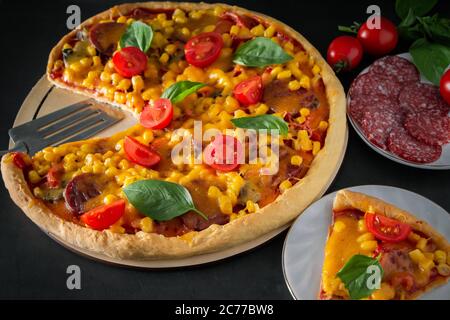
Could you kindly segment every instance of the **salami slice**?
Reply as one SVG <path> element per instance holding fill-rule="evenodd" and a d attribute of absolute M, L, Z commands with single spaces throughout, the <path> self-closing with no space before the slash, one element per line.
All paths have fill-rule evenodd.
<path fill-rule="evenodd" d="M 407 130 L 411 136 L 424 143 L 431 145 L 441 145 L 445 144 L 449 142 L 450 128 L 450 119 L 447 115 L 443 116 L 427 112 L 422 112 L 418 113 L 410 113 L 406 118 L 404 125 Z"/>
<path fill-rule="evenodd" d="M 405 59 L 397 56 L 388 56 L 377 60 L 370 66 L 369 72 L 379 75 L 384 76 L 388 78 L 396 81 L 400 83 L 411 82 L 417 82 L 420 78 L 419 73 L 416 67 L 412 63 Z"/>
<path fill-rule="evenodd" d="M 437 87 L 430 84 L 422 83 L 413 83 L 405 86 L 400 93 L 399 98 L 400 106 L 411 112 L 417 113 L 419 112 L 426 111 L 432 113 L 443 115 L 447 115 L 450 110 L 450 106 L 441 98 L 439 91 Z"/>
<path fill-rule="evenodd" d="M 400 128 L 393 129 L 390 133 L 387 140 L 387 145 L 389 150 L 396 155 L 406 160 L 417 163 L 430 163 L 438 160 L 442 152 L 441 146 L 436 146 L 428 145 L 417 140 L 413 136 L 409 135 L 405 128 L 399 127 Z"/>
<path fill-rule="evenodd" d="M 368 110 L 364 112 L 363 117 L 361 121 L 361 129 L 364 134 L 368 140 L 380 148 L 387 149 L 387 138 L 392 129 L 401 126 L 401 119 L 400 115 L 389 110 Z"/>
<path fill-rule="evenodd" d="M 359 96 L 350 100 L 349 109 L 349 113 L 356 122 L 360 124 L 363 118 L 366 111 L 381 111 L 385 110 L 396 113 L 401 113 L 402 110 L 399 105 L 396 99 L 387 97 L 388 96 L 379 95 L 381 96 Z"/>
<path fill-rule="evenodd" d="M 402 84 L 392 79 L 386 77 L 382 75 L 374 74 L 369 72 L 360 75 L 354 80 L 350 88 L 349 93 L 351 98 L 355 98 L 365 96 L 375 97 L 378 98 L 382 96 L 391 97 L 397 99 L 398 96 L 402 88 Z"/>

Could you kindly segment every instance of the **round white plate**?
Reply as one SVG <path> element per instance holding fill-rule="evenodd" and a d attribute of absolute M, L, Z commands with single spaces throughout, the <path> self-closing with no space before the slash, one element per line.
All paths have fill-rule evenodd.
<path fill-rule="evenodd" d="M 378 153 L 396 162 L 406 165 L 418 168 L 440 170 L 446 170 L 450 169 L 450 144 L 447 144 L 442 147 L 442 153 L 440 158 L 434 162 L 426 164 L 420 164 L 409 161 L 399 157 L 392 153 L 377 146 L 368 140 L 360 128 L 356 121 L 355 122 L 348 111 L 347 113 L 349 121 L 357 133 L 362 139 L 366 144 Z M 408 53 L 401 53 L 403 54 L 398 54 L 398 56 L 406 59 L 412 62 L 412 56 Z M 420 81 L 426 83 L 431 83 L 421 75 Z M 347 94 L 347 111 L 350 104 L 350 98 Z M 367 67 L 359 74 L 363 74 L 368 72 L 369 67 Z"/>
<path fill-rule="evenodd" d="M 168 268 L 190 266 L 213 262 L 239 254 L 254 248 L 273 238 L 291 225 L 287 224 L 254 240 L 222 251 L 180 259 L 152 260 L 147 261 L 114 259 L 107 256 L 76 247 L 63 241 L 52 234 L 47 234 L 56 241 L 70 250 L 87 257 L 104 262 L 126 266 L 142 268 Z M 36 84 L 30 92 L 21 107 L 14 122 L 14 126 L 16 126 L 59 109 L 70 104 L 86 99 L 87 98 L 55 87 L 43 76 Z M 126 118 L 118 123 L 98 134 L 99 137 L 108 137 L 115 133 L 123 130 L 136 123 L 135 118 L 130 113 L 126 112 Z M 348 140 L 348 131 L 346 131 L 345 143 L 341 151 L 341 155 L 334 172 L 328 182 L 317 196 L 319 198 L 324 194 L 335 177 L 343 160 Z M 14 146 L 11 141 L 10 147 Z"/>
<path fill-rule="evenodd" d="M 329 228 L 332 220 L 332 205 L 336 192 L 334 192 L 325 196 L 307 208 L 299 218 L 295 221 L 290 230 L 285 241 L 282 256 L 283 271 L 286 283 L 294 299 L 311 300 L 317 299 L 319 293 L 325 246 Z M 426 221 L 446 238 L 450 240 L 450 215 L 444 209 L 428 199 L 413 192 L 398 188 L 387 186 L 369 185 L 348 188 L 349 190 L 363 193 L 374 196 L 412 213 L 420 219 Z M 450 283 L 434 289 L 419 298 L 427 300 L 450 299 Z"/>

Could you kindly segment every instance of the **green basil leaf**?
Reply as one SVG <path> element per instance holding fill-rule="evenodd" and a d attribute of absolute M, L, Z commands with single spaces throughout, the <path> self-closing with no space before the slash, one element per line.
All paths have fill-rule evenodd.
<path fill-rule="evenodd" d="M 445 46 L 437 43 L 431 43 L 422 38 L 415 41 L 411 46 L 409 51 L 413 58 L 413 62 L 419 70 L 429 81 L 438 86 L 442 75 L 450 63 L 450 47 Z"/>
<path fill-rule="evenodd" d="M 427 38 L 447 46 L 450 46 L 450 19 L 438 17 L 440 16 L 435 15 L 431 17 L 419 17 L 417 18 Z"/>
<path fill-rule="evenodd" d="M 370 277 L 374 274 L 367 269 L 371 266 L 375 266 L 379 268 L 380 283 L 383 276 L 384 272 L 378 260 L 364 255 L 357 254 L 352 257 L 337 274 L 337 275 L 342 281 L 349 292 L 350 297 L 353 299 L 359 299 L 367 297 L 375 290 L 368 287 L 368 280 L 370 281 L 369 277 Z"/>
<path fill-rule="evenodd" d="M 288 124 L 284 120 L 279 117 L 272 115 L 257 115 L 259 116 L 243 117 L 232 119 L 231 120 L 235 127 L 250 129 L 259 130 L 263 129 L 270 130 L 279 130 L 280 135 L 284 136 L 288 134 Z"/>
<path fill-rule="evenodd" d="M 249 41 L 248 41 L 242 45 L 236 50 L 233 61 L 238 64 L 250 67 L 262 67 L 273 64 L 281 64 L 291 60 L 293 57 L 288 54 L 277 44 L 273 41 L 267 38 L 263 37 L 257 37 Z"/>
<path fill-rule="evenodd" d="M 206 85 L 202 83 L 197 82 L 185 81 L 181 81 L 175 83 L 165 90 L 161 96 L 161 98 L 165 98 L 170 99 L 172 103 L 177 103 L 181 101 L 189 95 L 195 92 Z"/>
<path fill-rule="evenodd" d="M 437 4 L 438 0 L 396 0 L 395 9 L 398 16 L 403 19 L 407 17 L 409 9 L 412 9 L 416 16 L 422 16 L 426 14 L 431 11 L 436 4 Z"/>
<path fill-rule="evenodd" d="M 123 190 L 129 202 L 142 213 L 157 221 L 167 221 L 183 214 L 189 211 L 194 211 L 205 219 L 207 220 L 207 218 L 203 213 L 196 209 L 189 191 L 185 187 L 175 183 L 158 180 L 141 180 L 126 186 Z"/>
<path fill-rule="evenodd" d="M 135 21 L 127 28 L 125 32 L 120 39 L 120 47 L 123 48 L 133 46 L 131 47 L 136 47 L 140 49 L 145 53 L 150 48 L 153 36 L 153 31 L 151 27 L 145 23 L 139 21 Z"/>

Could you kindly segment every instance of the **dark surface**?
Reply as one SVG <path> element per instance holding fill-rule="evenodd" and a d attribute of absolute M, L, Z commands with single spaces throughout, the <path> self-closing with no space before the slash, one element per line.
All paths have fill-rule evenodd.
<path fill-rule="evenodd" d="M 0 298 L 47 298 L 186 299 L 204 298 L 221 299 L 291 299 L 282 274 L 281 255 L 285 232 L 266 244 L 250 252 L 210 265 L 175 270 L 159 271 L 132 270 L 98 263 L 79 256 L 61 247 L 43 233 L 15 206 L 1 182 L 0 191 L 0 227 Z M 11 126 L 22 102 L 36 81 L 44 74 L 48 53 L 53 46 L 67 31 L 65 24 L 67 16 L 65 12 L 68 5 L 76 4 L 81 7 L 83 20 L 96 13 L 106 9 L 118 2 L 106 1 L 5 1 L 0 1 L 2 47 L 1 51 L 0 104 L 2 111 L 0 119 L 0 145 L 5 149 L 8 141 L 7 131 Z M 329 192 L 350 186 L 369 184 L 391 185 L 407 189 L 423 195 L 450 211 L 450 171 L 427 171 L 403 166 L 384 158 L 373 151 L 350 129 L 349 144 L 344 162 Z M 349 25 L 355 20 L 365 20 L 365 10 L 369 4 L 379 4 L 384 15 L 398 22 L 393 9 L 393 1 L 360 0 L 356 3 L 332 1 L 255 1 L 234 2 L 239 5 L 273 16 L 298 30 L 325 55 L 328 43 L 338 34 L 337 24 Z M 70 291 L 66 287 L 66 267 L 73 264 L 80 266 L 82 274 L 82 289 Z M 437 10 L 442 13 L 450 11 L 450 2 L 441 0 Z M 341 77 L 346 88 L 359 70 Z M 372 58 L 366 58 L 361 65 L 361 69 L 371 62 Z"/>

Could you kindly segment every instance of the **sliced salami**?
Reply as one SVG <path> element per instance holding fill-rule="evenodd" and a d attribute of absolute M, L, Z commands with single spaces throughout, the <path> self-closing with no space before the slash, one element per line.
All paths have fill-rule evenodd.
<path fill-rule="evenodd" d="M 419 73 L 416 67 L 412 63 L 405 59 L 397 56 L 388 56 L 377 60 L 370 66 L 369 72 L 386 77 L 401 83 L 410 82 L 417 82 L 420 78 Z"/>
<path fill-rule="evenodd" d="M 400 114 L 393 112 L 389 110 L 368 110 L 364 112 L 363 117 L 361 121 L 361 129 L 364 134 L 368 140 L 380 148 L 387 149 L 387 138 L 392 129 L 401 125 L 402 118 L 401 120 Z"/>
<path fill-rule="evenodd" d="M 447 115 L 450 110 L 450 106 L 442 99 L 439 92 L 439 88 L 430 84 L 422 83 L 413 83 L 405 86 L 400 93 L 399 98 L 400 106 L 411 112 L 417 113 L 419 112 L 426 111 L 434 114 Z"/>
<path fill-rule="evenodd" d="M 352 118 L 360 125 L 366 111 L 381 111 L 385 110 L 401 114 L 402 110 L 399 105 L 396 99 L 395 99 L 380 95 L 381 96 L 360 96 L 351 100 L 349 106 L 349 112 Z"/>
<path fill-rule="evenodd" d="M 419 141 L 410 135 L 408 133 L 403 127 L 399 127 L 392 130 L 389 135 L 387 141 L 387 146 L 389 150 L 396 155 L 408 161 L 419 163 L 430 163 L 438 160 L 441 155 L 442 151 L 441 146 L 434 146 L 423 143 Z"/>
<path fill-rule="evenodd" d="M 425 111 L 426 112 L 415 113 L 411 113 L 407 115 L 404 125 L 407 130 L 411 136 L 424 143 L 431 145 L 441 145 L 445 144 L 449 142 L 450 128 L 450 119 L 447 115 L 444 116 L 437 114 L 430 113 Z"/>
<path fill-rule="evenodd" d="M 402 84 L 394 80 L 384 76 L 368 72 L 360 75 L 354 80 L 350 88 L 349 93 L 350 97 L 353 98 L 368 96 L 378 98 L 382 96 L 397 98 L 402 88 Z"/>

